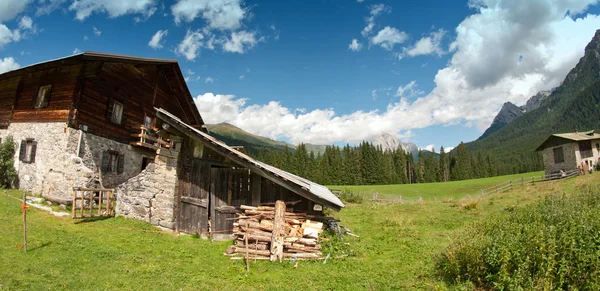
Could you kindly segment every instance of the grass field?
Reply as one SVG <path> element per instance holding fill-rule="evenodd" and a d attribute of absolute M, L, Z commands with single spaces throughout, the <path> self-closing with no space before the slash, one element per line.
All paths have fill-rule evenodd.
<path fill-rule="evenodd" d="M 570 191 L 578 186 L 593 183 L 600 175 L 594 174 L 563 181 L 543 183 L 524 187 L 508 193 L 458 199 L 432 199 L 436 197 L 463 197 L 465 189 L 476 189 L 493 180 L 484 183 L 480 180 L 424 185 L 399 185 L 397 191 L 390 186 L 364 187 L 365 192 L 375 189 L 388 189 L 392 195 L 400 191 L 423 197 L 423 202 L 411 201 L 400 204 L 376 204 L 368 202 L 348 206 L 335 215 L 360 238 L 345 237 L 343 242 L 335 245 L 332 257 L 346 252 L 349 256 L 342 259 L 331 259 L 326 263 L 301 261 L 296 270 L 291 262 L 277 263 L 261 262 L 251 263 L 249 273 L 245 272 L 243 261 L 234 261 L 222 255 L 230 242 L 215 243 L 185 235 L 181 236 L 159 231 L 147 223 L 121 218 L 114 218 L 92 221 L 75 221 L 69 218 L 59 218 L 32 208 L 28 213 L 29 252 L 22 253 L 21 204 L 14 198 L 21 194 L 17 191 L 0 191 L 0 289 L 11 290 L 67 289 L 188 290 L 249 290 L 290 289 L 320 290 L 451 289 L 470 287 L 448 285 L 435 276 L 433 260 L 451 241 L 453 236 L 472 222 L 516 206 L 523 207 L 536 201 L 548 193 Z"/>
<path fill-rule="evenodd" d="M 444 199 L 451 198 L 455 199 L 465 197 L 467 194 L 472 196 L 479 194 L 481 189 L 502 183 L 511 180 L 516 184 L 523 182 L 531 181 L 532 176 L 538 181 L 542 176 L 544 171 L 535 172 L 478 179 L 440 183 L 407 184 L 395 185 L 375 185 L 353 186 L 330 186 L 330 188 L 341 189 L 347 189 L 353 192 L 360 193 L 367 199 L 372 199 L 373 193 L 377 192 L 379 198 L 395 198 L 400 196 L 404 199 L 417 199 L 421 197 L 424 199 Z"/>

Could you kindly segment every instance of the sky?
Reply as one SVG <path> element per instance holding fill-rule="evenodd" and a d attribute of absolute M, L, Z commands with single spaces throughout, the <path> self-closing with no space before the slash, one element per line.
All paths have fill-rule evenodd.
<path fill-rule="evenodd" d="M 431 1 L 319 0 L 310 1 L 250 0 L 2 0 L 0 4 L 0 73 L 36 63 L 89 51 L 171 59 L 178 61 L 203 119 L 208 123 L 229 122 L 249 132 L 292 143 L 341 144 L 372 140 L 382 133 L 389 133 L 404 141 L 411 141 L 423 148 L 451 148 L 462 142 L 476 140 L 490 124 L 504 102 L 509 101 L 519 105 L 538 92 L 558 86 L 583 55 L 585 46 L 600 26 L 600 8 L 596 0 L 509 0 Z"/>

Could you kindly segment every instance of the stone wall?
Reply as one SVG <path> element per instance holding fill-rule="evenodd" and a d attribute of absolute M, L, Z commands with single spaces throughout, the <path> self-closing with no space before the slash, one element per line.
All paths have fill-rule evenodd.
<path fill-rule="evenodd" d="M 562 170 L 567 171 L 576 170 L 578 163 L 578 146 L 576 142 L 565 144 L 555 147 L 550 147 L 543 150 L 543 158 L 545 173 L 547 175 L 551 174 L 552 172 Z M 555 163 L 553 150 L 558 147 L 562 147 L 564 155 L 564 162 L 560 163 Z"/>
<path fill-rule="evenodd" d="M 150 165 L 138 175 L 119 185 L 116 191 L 117 200 L 116 211 L 117 215 L 141 220 L 149 222 L 154 225 L 171 229 L 175 229 L 176 219 L 175 215 L 177 204 L 177 185 L 178 181 L 177 172 L 177 163 L 180 153 L 179 151 L 180 147 L 173 150 L 162 149 L 157 151 L 157 155 L 154 163 Z M 176 138 L 172 138 L 174 142 L 177 142 Z"/>
<path fill-rule="evenodd" d="M 124 154 L 124 170 L 122 174 L 112 173 L 103 174 L 103 183 L 105 188 L 114 188 L 118 185 L 137 175 L 141 172 L 142 161 L 144 157 L 153 158 L 156 154 L 151 151 L 134 147 L 74 129 L 61 122 L 54 123 L 11 123 L 8 129 L 0 130 L 0 137 L 4 139 L 8 135 L 12 136 L 15 142 L 16 151 L 15 158 L 15 165 L 19 178 L 19 188 L 30 191 L 36 194 L 48 195 L 66 198 L 71 198 L 71 187 L 84 187 L 93 186 L 90 179 L 99 172 L 97 166 L 101 161 L 103 151 L 110 150 Z M 37 141 L 37 149 L 34 163 L 26 163 L 19 161 L 19 150 L 21 142 L 27 138 Z"/>

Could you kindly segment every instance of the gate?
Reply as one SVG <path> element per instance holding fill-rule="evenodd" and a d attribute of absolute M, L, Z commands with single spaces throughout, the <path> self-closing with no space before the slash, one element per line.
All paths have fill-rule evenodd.
<path fill-rule="evenodd" d="M 180 208 L 178 223 L 178 227 L 179 231 L 192 234 L 196 233 L 203 234 L 208 233 L 208 216 L 210 177 L 210 164 L 206 163 L 199 159 L 193 159 L 191 165 L 183 168 L 184 182 L 180 185 L 181 189 Z"/>
<path fill-rule="evenodd" d="M 239 211 L 239 206 L 244 204 L 248 206 L 251 202 L 250 171 L 246 169 L 219 168 L 211 168 L 211 216 L 212 240 L 218 240 L 231 239 L 233 232 L 233 220 L 229 218 L 234 218 Z"/>

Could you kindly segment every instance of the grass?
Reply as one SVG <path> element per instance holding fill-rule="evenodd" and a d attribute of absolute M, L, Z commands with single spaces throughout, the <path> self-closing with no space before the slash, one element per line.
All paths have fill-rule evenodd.
<path fill-rule="evenodd" d="M 452 187 L 441 183 L 430 185 L 410 185 L 434 189 L 436 186 L 442 190 L 421 193 L 423 200 L 394 204 L 376 204 L 366 201 L 361 204 L 350 205 L 335 215 L 360 238 L 344 237 L 343 248 L 336 247 L 333 257 L 343 250 L 350 256 L 342 259 L 331 259 L 326 263 L 301 261 L 296 270 L 293 263 L 252 262 L 248 274 L 242 261 L 234 261 L 222 255 L 230 242 L 215 243 L 190 236 L 181 236 L 159 231 L 147 223 L 118 217 L 101 220 L 76 221 L 69 218 L 58 218 L 33 208 L 28 212 L 28 230 L 29 246 L 27 254 L 21 251 L 22 243 L 21 211 L 19 201 L 13 198 L 21 194 L 17 191 L 0 192 L 0 290 L 76 289 L 222 290 L 243 288 L 247 290 L 296 289 L 325 290 L 453 289 L 469 288 L 468 283 L 450 285 L 436 275 L 435 258 L 449 246 L 456 234 L 466 229 L 469 223 L 483 220 L 512 208 L 536 202 L 548 194 L 576 188 L 589 183 L 599 177 L 595 174 L 559 182 L 551 182 L 524 187 L 507 193 L 482 197 L 467 197 L 460 199 L 432 199 Z M 482 181 L 472 180 L 470 187 L 468 181 L 461 181 L 463 189 L 480 187 Z M 455 191 L 452 197 L 459 197 L 460 191 Z"/>
<path fill-rule="evenodd" d="M 481 190 L 507 181 L 512 180 L 515 185 L 524 182 L 531 181 L 532 176 L 539 180 L 543 176 L 543 171 L 535 172 L 478 179 L 437 183 L 408 184 L 390 185 L 372 185 L 350 186 L 330 186 L 330 188 L 339 189 L 362 193 L 365 199 L 371 199 L 376 191 L 380 199 L 393 198 L 400 196 L 404 199 L 417 199 L 421 197 L 424 199 L 454 199 L 461 198 L 467 195 L 475 195 L 479 194 Z"/>

